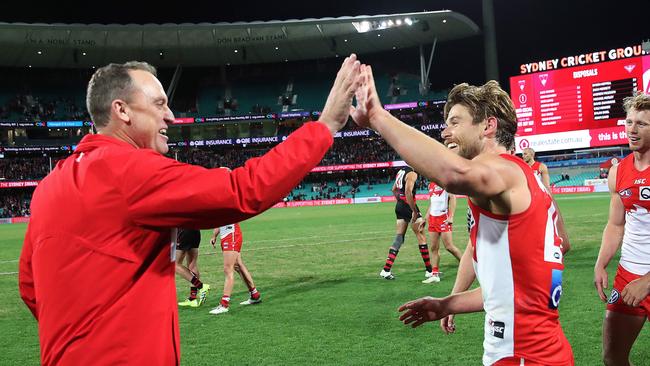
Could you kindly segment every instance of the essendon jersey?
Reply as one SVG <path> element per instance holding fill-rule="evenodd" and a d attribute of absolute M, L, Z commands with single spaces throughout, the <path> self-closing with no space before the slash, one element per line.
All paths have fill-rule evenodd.
<path fill-rule="evenodd" d="M 621 266 L 633 274 L 644 275 L 650 271 L 650 168 L 638 172 L 634 165 L 634 155 L 630 154 L 622 160 L 617 169 L 616 184 L 616 189 L 625 209 L 625 225 L 620 262 Z"/>
<path fill-rule="evenodd" d="M 405 200 L 406 178 L 407 174 L 414 171 L 411 167 L 406 166 L 398 171 L 395 180 L 395 185 L 399 190 L 399 195 L 400 199 Z M 416 194 L 416 188 L 414 183 L 412 191 L 414 198 Z"/>
<path fill-rule="evenodd" d="M 448 204 L 449 196 L 446 190 L 435 183 L 430 181 L 428 188 L 429 195 L 430 199 L 430 205 L 429 216 L 438 216 L 447 215 L 448 211 Z"/>
<path fill-rule="evenodd" d="M 472 215 L 470 237 L 474 246 L 474 266 L 477 277 L 481 285 L 485 312 L 484 352 L 483 361 L 485 365 L 491 365 L 502 358 L 517 357 L 548 366 L 573 365 L 572 351 L 559 323 L 558 307 L 562 290 L 563 260 L 556 225 L 557 213 L 550 197 L 525 161 L 504 153 L 501 157 L 517 164 L 525 174 L 531 197 L 530 206 L 523 212 L 511 215 L 498 215 L 485 210 L 468 200 Z"/>

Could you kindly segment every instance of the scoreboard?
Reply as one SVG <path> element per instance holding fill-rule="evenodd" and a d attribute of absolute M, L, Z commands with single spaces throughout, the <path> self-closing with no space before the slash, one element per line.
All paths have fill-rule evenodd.
<path fill-rule="evenodd" d="M 553 69 L 554 62 L 540 63 L 542 69 L 548 65 L 547 70 L 511 77 L 510 82 L 511 97 L 516 109 L 518 127 L 516 141 L 517 152 L 529 146 L 538 151 L 546 151 L 626 144 L 627 140 L 624 130 L 625 114 L 623 107 L 623 99 L 632 95 L 637 89 L 650 93 L 650 56 L 643 55 L 615 60 L 557 69 Z"/>

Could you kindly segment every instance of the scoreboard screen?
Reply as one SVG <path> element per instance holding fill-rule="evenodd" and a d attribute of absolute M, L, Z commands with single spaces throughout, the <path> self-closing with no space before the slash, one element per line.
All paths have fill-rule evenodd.
<path fill-rule="evenodd" d="M 623 99 L 632 95 L 636 90 L 643 90 L 650 93 L 650 56 L 646 55 L 559 69 L 551 69 L 553 64 L 549 62 L 549 70 L 511 77 L 510 82 L 511 97 L 516 108 L 518 125 L 516 141 L 518 151 L 530 146 L 537 151 L 546 151 L 626 144 L 627 140 L 624 130 L 625 114 L 623 107 Z"/>

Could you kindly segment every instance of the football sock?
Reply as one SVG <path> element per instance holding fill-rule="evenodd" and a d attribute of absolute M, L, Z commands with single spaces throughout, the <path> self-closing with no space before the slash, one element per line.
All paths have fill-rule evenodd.
<path fill-rule="evenodd" d="M 249 291 L 251 299 L 256 300 L 260 298 L 260 294 L 256 288 L 253 288 L 253 289 Z"/>
<path fill-rule="evenodd" d="M 431 264 L 430 257 L 429 249 L 427 244 L 419 244 L 419 248 L 421 256 L 424 262 L 425 267 L 427 272 L 432 272 L 432 268 Z"/>
<path fill-rule="evenodd" d="M 391 248 L 390 247 L 388 256 L 386 260 L 385 266 L 383 267 L 384 271 L 389 272 L 390 272 L 393 264 L 399 251 L 393 248 Z"/>
<path fill-rule="evenodd" d="M 193 286 L 198 287 L 196 288 L 201 289 L 203 286 L 202 282 L 201 282 L 195 274 L 193 274 L 193 276 L 190 282 L 191 282 Z"/>
<path fill-rule="evenodd" d="M 229 307 L 230 299 L 230 295 L 223 295 L 221 299 L 220 304 L 224 307 Z"/>
<path fill-rule="evenodd" d="M 193 286 L 190 289 L 190 294 L 189 299 L 192 300 L 196 299 L 198 290 L 198 288 Z"/>

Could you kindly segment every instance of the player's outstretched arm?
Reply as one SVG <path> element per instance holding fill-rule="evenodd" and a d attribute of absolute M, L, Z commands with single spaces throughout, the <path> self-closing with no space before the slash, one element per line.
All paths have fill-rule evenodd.
<path fill-rule="evenodd" d="M 410 325 L 414 328 L 419 326 L 427 322 L 439 320 L 451 314 L 455 314 L 475 312 L 483 310 L 483 306 L 481 290 L 482 289 L 478 288 L 473 290 L 441 298 L 425 297 L 405 303 L 397 310 L 402 313 L 398 319 L 406 325 Z"/>
<path fill-rule="evenodd" d="M 500 163 L 495 159 L 465 159 L 450 151 L 447 147 L 419 131 L 403 123 L 382 108 L 374 83 L 371 66 L 362 65 L 360 77 L 361 85 L 356 94 L 357 106 L 351 109 L 351 115 L 358 125 L 371 128 L 378 132 L 397 153 L 417 172 L 433 180 L 449 192 L 487 198 L 496 196 L 506 191 L 512 183 L 508 178 L 521 174 L 514 172 L 517 167 L 511 163 Z M 490 117 L 487 121 L 487 128 L 486 133 L 496 133 L 497 123 L 496 118 Z"/>
<path fill-rule="evenodd" d="M 599 253 L 594 270 L 594 284 L 600 298 L 603 302 L 607 302 L 607 295 L 604 290 L 608 288 L 608 281 L 607 266 L 616 253 L 622 242 L 624 233 L 625 217 L 625 209 L 616 189 L 616 180 L 617 166 L 613 166 L 608 177 L 608 184 L 610 192 L 610 204 L 608 221 L 604 230 Z"/>

